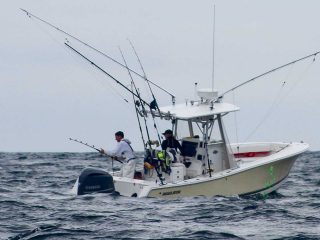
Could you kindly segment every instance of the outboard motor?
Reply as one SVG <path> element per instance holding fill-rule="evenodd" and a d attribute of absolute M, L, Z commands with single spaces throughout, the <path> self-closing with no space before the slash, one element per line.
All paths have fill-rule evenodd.
<path fill-rule="evenodd" d="M 88 194 L 96 192 L 97 193 L 111 193 L 115 191 L 115 189 L 113 181 L 113 177 L 108 173 L 102 170 L 98 169 L 90 168 L 85 168 L 81 173 L 78 179 L 77 195 L 81 195 Z"/>

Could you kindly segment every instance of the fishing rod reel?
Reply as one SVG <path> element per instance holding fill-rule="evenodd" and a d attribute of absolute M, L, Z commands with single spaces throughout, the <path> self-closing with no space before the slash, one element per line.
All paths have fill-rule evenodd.
<path fill-rule="evenodd" d="M 148 115 L 146 111 L 144 105 L 143 107 L 139 100 L 136 100 L 135 103 L 134 103 L 137 110 L 137 111 L 141 117 L 148 117 Z"/>
<path fill-rule="evenodd" d="M 151 146 L 155 145 L 157 147 L 161 146 L 160 145 L 159 141 L 157 140 L 149 140 L 148 142 L 147 140 L 146 147 L 149 145 L 153 145 Z"/>

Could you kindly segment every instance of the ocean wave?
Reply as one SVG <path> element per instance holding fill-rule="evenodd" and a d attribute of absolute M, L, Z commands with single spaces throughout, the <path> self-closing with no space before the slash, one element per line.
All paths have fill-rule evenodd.
<path fill-rule="evenodd" d="M 9 236 L 9 240 L 26 239 L 250 239 L 320 239 L 320 234 L 316 229 L 320 220 L 316 214 L 320 207 L 318 188 L 320 184 L 319 177 L 319 164 L 320 152 L 308 152 L 300 157 L 296 162 L 289 176 L 288 180 L 277 192 L 264 196 L 200 197 L 179 198 L 166 200 L 154 198 L 142 199 L 122 197 L 111 194 L 97 194 L 78 196 L 71 195 L 70 191 L 82 169 L 89 165 L 99 168 L 111 169 L 111 163 L 95 153 L 0 153 L 0 207 L 0 236 Z"/>

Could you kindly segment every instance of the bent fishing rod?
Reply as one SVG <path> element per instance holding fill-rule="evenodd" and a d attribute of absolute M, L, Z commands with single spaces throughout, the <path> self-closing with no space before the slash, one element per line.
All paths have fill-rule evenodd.
<path fill-rule="evenodd" d="M 220 95 L 216 98 L 211 101 L 211 103 L 215 102 L 220 99 L 223 98 L 224 95 L 241 87 L 255 80 L 271 73 L 286 67 L 298 62 L 302 61 L 309 58 L 314 57 L 313 61 L 315 61 L 315 57 L 320 53 L 320 51 L 318 51 L 316 52 L 301 58 L 295 60 L 280 66 L 272 69 L 259 75 L 248 80 L 226 91 Z"/>
<path fill-rule="evenodd" d="M 112 156 L 109 155 L 101 151 L 102 150 L 97 148 L 93 145 L 89 145 L 88 143 L 85 143 L 79 140 L 71 138 L 68 139 L 71 141 L 73 141 L 86 146 L 95 150 L 102 154 L 103 154 L 111 158 L 113 159 L 111 160 L 115 160 L 123 164 L 123 162 L 116 157 Z"/>
<path fill-rule="evenodd" d="M 19 9 L 26 13 L 29 18 L 33 17 L 35 19 L 43 23 L 60 32 L 77 41 L 89 48 L 102 55 L 120 66 L 124 68 L 126 68 L 126 66 L 120 62 L 94 47 L 76 37 L 58 27 L 45 20 L 40 18 L 28 11 L 24 9 L 21 8 Z M 141 78 L 145 79 L 148 82 L 150 83 L 164 92 L 171 96 L 173 103 L 175 100 L 175 96 L 167 90 L 150 80 L 143 77 L 145 76 L 143 76 L 137 72 L 131 69 L 128 70 Z"/>
<path fill-rule="evenodd" d="M 73 51 L 90 63 L 92 65 L 101 71 L 106 75 L 116 82 L 118 84 L 128 91 L 128 92 L 132 94 L 136 97 L 139 98 L 139 97 L 136 93 L 131 90 L 126 86 L 114 77 L 99 66 L 85 56 L 74 48 L 69 45 L 69 44 L 65 42 L 64 44 Z M 145 101 L 146 100 L 141 99 L 141 102 L 149 107 L 150 107 L 150 104 Z"/>

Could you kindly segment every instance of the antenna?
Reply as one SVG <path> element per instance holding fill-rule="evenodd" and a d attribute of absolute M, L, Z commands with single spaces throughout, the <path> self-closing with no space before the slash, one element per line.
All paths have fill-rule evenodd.
<path fill-rule="evenodd" d="M 215 50 L 214 52 L 215 48 L 215 6 L 214 4 L 214 8 L 213 11 L 214 9 L 213 22 L 213 52 L 212 67 L 212 91 L 214 91 L 214 62 Z"/>

